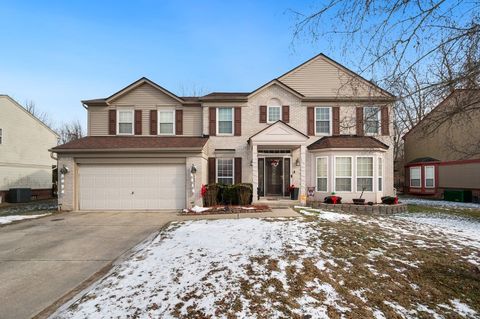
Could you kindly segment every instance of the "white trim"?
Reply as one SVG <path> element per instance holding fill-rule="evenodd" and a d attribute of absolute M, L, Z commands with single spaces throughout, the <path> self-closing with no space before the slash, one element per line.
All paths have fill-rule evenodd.
<path fill-rule="evenodd" d="M 133 108 L 131 107 L 126 107 L 128 108 L 122 107 L 120 107 L 116 109 L 116 131 L 117 135 L 134 135 L 135 133 L 135 113 Z M 120 118 L 119 113 L 122 112 L 130 112 L 132 115 L 132 132 L 130 133 L 120 133 L 119 130 Z"/>
<path fill-rule="evenodd" d="M 409 186 L 412 188 L 420 188 L 422 187 L 422 183 L 421 172 L 422 171 L 421 166 L 411 166 L 409 169 Z M 412 169 L 418 169 L 420 173 L 419 182 L 420 180 L 420 185 L 418 186 L 412 186 Z"/>
<path fill-rule="evenodd" d="M 378 156 L 377 159 L 377 191 L 379 192 L 383 192 L 384 186 L 384 162 L 383 157 Z M 382 165 L 381 170 L 379 170 L 379 164 L 381 161 Z M 379 182 L 380 180 L 381 178 L 381 183 Z"/>
<path fill-rule="evenodd" d="M 277 122 L 279 120 L 283 120 L 283 110 L 281 105 L 274 105 L 268 106 L 267 104 L 267 123 L 270 124 Z M 277 120 L 271 121 L 269 120 L 270 108 L 273 108 L 271 107 L 278 108 L 279 108 L 279 119 Z"/>
<path fill-rule="evenodd" d="M 427 165 L 429 166 L 424 166 L 424 187 L 430 189 L 435 188 L 435 166 L 431 165 Z M 427 182 L 426 184 L 427 178 L 427 168 L 432 168 L 433 170 L 433 178 L 431 178 L 433 181 L 433 185 L 431 186 L 427 186 Z"/>
<path fill-rule="evenodd" d="M 318 192 L 324 192 L 328 193 L 329 187 L 329 157 L 327 156 L 318 156 L 320 157 L 315 157 L 315 191 Z M 318 172 L 318 160 L 320 159 L 325 159 L 326 161 L 326 179 L 327 181 L 326 186 L 326 190 L 324 191 L 319 190 L 318 187 L 318 177 L 319 179 Z"/>
<path fill-rule="evenodd" d="M 232 183 L 231 185 L 235 184 L 235 162 L 234 158 L 230 158 L 216 158 L 215 161 L 215 180 L 217 184 L 218 182 L 218 161 L 221 160 L 231 160 L 232 162 Z M 222 178 L 230 178 L 227 176 L 222 176 Z"/>
<path fill-rule="evenodd" d="M 332 107 L 328 106 L 316 106 L 314 110 L 314 132 L 316 136 L 331 136 L 332 134 Z M 320 109 L 329 109 L 329 132 L 327 133 L 321 132 L 317 132 L 317 110 Z"/>
<path fill-rule="evenodd" d="M 347 156 L 334 156 L 333 175 L 334 176 L 333 181 L 333 191 L 336 193 L 352 193 L 352 189 L 356 189 L 354 187 L 354 180 L 353 176 L 354 170 L 353 164 L 354 166 L 353 156 L 349 156 L 345 155 Z M 351 186 L 350 191 L 337 191 L 336 188 L 336 177 L 337 179 L 336 170 L 336 166 L 337 158 L 350 158 L 351 160 L 351 173 L 350 177 L 351 181 Z M 348 178 L 348 176 L 340 176 L 337 178 Z"/>
<path fill-rule="evenodd" d="M 375 167 L 374 156 L 366 155 L 356 155 L 355 158 L 355 192 L 360 193 L 363 191 L 357 189 L 358 183 L 358 178 L 371 178 L 372 180 L 372 189 L 371 191 L 365 190 L 364 193 L 371 193 L 375 192 L 375 186 L 374 182 L 375 172 Z M 358 173 L 358 158 L 371 158 L 372 160 L 372 176 L 359 176 Z"/>
<path fill-rule="evenodd" d="M 216 107 L 216 135 L 219 136 L 234 136 L 235 128 L 235 113 L 234 107 Z M 232 133 L 219 133 L 219 109 L 231 109 L 232 111 Z"/>
<path fill-rule="evenodd" d="M 363 130 L 365 135 L 368 136 L 376 136 L 381 135 L 382 126 L 381 119 L 381 108 L 380 106 L 376 106 L 372 105 L 374 106 L 365 106 L 363 109 Z M 379 111 L 377 112 L 378 122 L 378 131 L 375 133 L 367 133 L 366 130 L 365 111 L 366 108 L 375 108 Z"/>
<path fill-rule="evenodd" d="M 173 108 L 168 108 L 162 109 L 164 108 L 158 108 L 157 111 L 157 135 L 165 136 L 169 136 L 176 135 L 176 110 Z M 163 135 L 160 131 L 160 113 L 164 112 L 162 113 L 168 113 L 168 112 L 172 113 L 173 123 L 173 128 L 172 133 L 163 133 Z"/>

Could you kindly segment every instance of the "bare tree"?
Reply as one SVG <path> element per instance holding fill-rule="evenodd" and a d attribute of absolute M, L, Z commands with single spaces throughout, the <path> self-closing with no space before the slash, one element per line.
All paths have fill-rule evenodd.
<path fill-rule="evenodd" d="M 81 123 L 77 120 L 73 121 L 64 123 L 59 127 L 57 131 L 60 136 L 60 144 L 68 143 L 68 142 L 82 138 L 85 134 Z"/>
<path fill-rule="evenodd" d="M 50 127 L 54 126 L 53 125 L 53 122 L 50 117 L 48 113 L 40 110 L 41 109 L 37 108 L 36 103 L 32 100 L 26 100 L 24 105 L 23 106 L 27 111 L 46 125 Z"/>
<path fill-rule="evenodd" d="M 206 94 L 206 90 L 207 91 L 204 87 L 193 84 L 188 85 L 183 83 L 182 82 L 179 86 L 179 92 L 180 96 L 198 97 Z"/>

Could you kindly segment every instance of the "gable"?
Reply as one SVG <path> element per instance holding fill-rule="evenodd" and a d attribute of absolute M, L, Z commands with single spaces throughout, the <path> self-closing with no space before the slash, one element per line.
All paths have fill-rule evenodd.
<path fill-rule="evenodd" d="M 279 80 L 300 93 L 308 97 L 334 97 L 338 96 L 361 97 L 392 97 L 392 95 L 385 91 L 334 61 L 321 54 L 281 76 Z"/>
<path fill-rule="evenodd" d="M 145 81 L 144 83 L 115 98 L 115 96 L 108 104 L 123 105 L 173 105 L 180 104 L 178 100 L 170 96 L 169 94 L 162 91 Z"/>
<path fill-rule="evenodd" d="M 266 144 L 271 143 L 282 143 L 286 144 L 291 143 L 302 143 L 309 139 L 309 137 L 293 128 L 282 121 L 278 121 L 273 124 L 253 135 L 249 140 L 258 143 Z"/>

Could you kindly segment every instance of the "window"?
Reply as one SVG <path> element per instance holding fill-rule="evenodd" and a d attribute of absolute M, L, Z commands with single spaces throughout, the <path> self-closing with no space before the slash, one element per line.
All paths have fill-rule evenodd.
<path fill-rule="evenodd" d="M 267 122 L 269 123 L 273 123 L 277 121 L 282 119 L 281 113 L 281 106 L 268 106 L 267 109 Z"/>
<path fill-rule="evenodd" d="M 433 166 L 425 166 L 425 187 L 428 188 L 434 188 L 435 184 L 435 167 Z"/>
<path fill-rule="evenodd" d="M 335 191 L 344 192 L 352 192 L 352 157 L 335 157 Z"/>
<path fill-rule="evenodd" d="M 356 170 L 357 178 L 357 192 L 366 191 L 373 191 L 373 157 L 357 157 L 357 172 Z"/>
<path fill-rule="evenodd" d="M 319 107 L 315 108 L 315 134 L 331 134 L 331 108 L 329 107 Z"/>
<path fill-rule="evenodd" d="M 410 186 L 413 187 L 421 187 L 421 168 L 419 167 L 411 167 L 410 170 Z"/>
<path fill-rule="evenodd" d="M 3 144 L 3 131 L 0 127 L 0 145 Z"/>
<path fill-rule="evenodd" d="M 318 157 L 317 159 L 316 157 L 316 161 L 317 167 L 316 165 L 317 186 L 317 191 L 320 192 L 327 192 L 328 176 L 328 158 L 326 157 Z"/>
<path fill-rule="evenodd" d="M 221 183 L 223 184 L 230 185 L 234 183 L 233 159 L 217 159 L 216 161 L 217 173 L 217 183 Z"/>
<path fill-rule="evenodd" d="M 217 108 L 217 134 L 222 134 L 229 135 L 233 134 L 233 108 Z"/>
<path fill-rule="evenodd" d="M 158 115 L 159 123 L 159 134 L 162 135 L 174 135 L 175 131 L 175 111 L 173 110 L 159 110 L 159 117 Z"/>
<path fill-rule="evenodd" d="M 378 134 L 380 130 L 380 111 L 378 107 L 365 107 L 364 110 L 364 128 L 365 134 Z"/>
<path fill-rule="evenodd" d="M 378 191 L 383 191 L 383 158 L 379 157 L 378 158 Z"/>
<path fill-rule="evenodd" d="M 133 113 L 134 115 L 133 110 L 118 110 L 118 134 L 122 134 L 129 135 L 133 134 Z"/>

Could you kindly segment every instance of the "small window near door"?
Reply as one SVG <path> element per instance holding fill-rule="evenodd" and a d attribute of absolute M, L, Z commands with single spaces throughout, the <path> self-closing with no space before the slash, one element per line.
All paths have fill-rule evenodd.
<path fill-rule="evenodd" d="M 175 129 L 175 111 L 173 110 L 159 110 L 159 134 L 162 135 L 174 135 Z"/>
<path fill-rule="evenodd" d="M 217 169 L 217 183 L 225 184 L 226 185 L 232 185 L 234 182 L 234 168 L 233 159 L 222 159 L 218 158 L 217 161 L 216 165 Z"/>
<path fill-rule="evenodd" d="M 421 187 L 421 168 L 419 167 L 410 167 L 410 187 Z"/>
<path fill-rule="evenodd" d="M 373 191 L 373 157 L 357 157 L 357 192 L 368 191 Z"/>
<path fill-rule="evenodd" d="M 331 133 L 331 108 L 329 107 L 316 107 L 315 110 L 315 134 L 318 135 L 327 135 Z"/>
<path fill-rule="evenodd" d="M 118 134 L 133 135 L 133 118 L 134 118 L 133 114 L 134 114 L 133 110 L 118 110 Z"/>
<path fill-rule="evenodd" d="M 425 187 L 428 188 L 434 188 L 435 186 L 435 167 L 433 166 L 425 166 Z"/>
<path fill-rule="evenodd" d="M 352 157 L 335 157 L 335 191 L 340 192 L 352 192 Z"/>
<path fill-rule="evenodd" d="M 267 109 L 267 115 L 268 123 L 273 123 L 279 120 L 281 120 L 281 106 L 268 106 Z"/>
<path fill-rule="evenodd" d="M 316 169 L 317 187 L 317 191 L 320 192 L 327 192 L 328 184 L 328 158 L 326 157 L 318 157 L 316 160 L 316 165 L 317 163 Z"/>
<path fill-rule="evenodd" d="M 0 145 L 3 144 L 3 130 L 4 129 L 0 128 Z"/>

